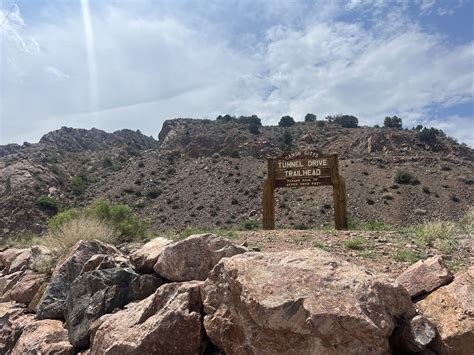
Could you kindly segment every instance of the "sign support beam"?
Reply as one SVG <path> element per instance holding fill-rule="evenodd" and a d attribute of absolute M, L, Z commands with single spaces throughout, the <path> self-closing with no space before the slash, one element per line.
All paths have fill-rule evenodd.
<path fill-rule="evenodd" d="M 275 229 L 275 189 L 274 185 L 275 177 L 275 165 L 273 159 L 269 159 L 267 163 L 268 165 L 268 174 L 267 178 L 264 183 L 263 190 L 263 228 L 267 230 L 271 230 Z"/>
<path fill-rule="evenodd" d="M 265 181 L 264 180 L 262 205 L 263 209 L 263 228 L 267 230 L 275 229 L 275 189 L 281 187 L 295 187 L 314 186 L 333 185 L 333 190 L 334 209 L 335 219 L 335 228 L 338 230 L 348 230 L 347 211 L 347 203 L 345 179 L 339 175 L 338 158 L 338 154 L 323 155 L 318 152 L 308 151 L 302 152 L 294 152 L 275 159 L 268 159 L 267 163 L 268 167 L 268 175 Z"/>

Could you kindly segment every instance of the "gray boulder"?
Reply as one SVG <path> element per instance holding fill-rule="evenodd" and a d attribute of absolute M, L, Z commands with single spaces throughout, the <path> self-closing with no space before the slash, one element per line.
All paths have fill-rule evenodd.
<path fill-rule="evenodd" d="M 410 320 L 416 316 L 416 311 L 406 290 L 399 284 L 385 276 L 347 262 L 341 258 L 326 252 L 317 250 L 299 250 L 274 253 L 247 253 L 223 259 L 215 266 L 201 289 L 205 313 L 204 326 L 212 342 L 227 354 L 384 354 L 393 351 L 390 340 L 401 320 Z M 432 338 L 431 332 L 427 340 L 417 340 L 415 345 L 421 348 Z M 407 348 L 406 342 L 413 339 L 402 336 L 400 345 Z"/>
<path fill-rule="evenodd" d="M 34 315 L 28 310 L 23 307 L 21 307 L 13 302 L 0 303 L 0 354 L 5 355 L 11 354 L 11 352 L 26 326 L 34 322 Z"/>
<path fill-rule="evenodd" d="M 181 283 L 170 283 L 158 288 L 154 294 L 143 300 L 132 304 L 125 309 L 102 319 L 99 326 L 94 335 L 91 347 L 91 355 L 118 354 L 136 355 L 143 354 L 194 354 L 198 355 L 203 353 L 207 343 L 207 339 L 202 322 L 203 312 L 200 294 L 201 281 L 192 281 Z"/>
<path fill-rule="evenodd" d="M 130 260 L 133 265 L 137 271 L 145 273 L 150 273 L 155 272 L 153 268 L 159 256 L 168 245 L 172 243 L 172 241 L 164 238 L 159 237 L 153 239 L 142 246 L 141 248 L 130 255 Z"/>
<path fill-rule="evenodd" d="M 232 244 L 229 240 L 214 234 L 202 234 L 198 235 L 193 235 L 181 241 L 167 245 L 158 257 L 154 270 L 163 277 L 171 281 L 178 281 L 205 280 L 212 269 L 222 258 L 229 257 L 246 252 L 246 248 Z"/>
<path fill-rule="evenodd" d="M 114 255 L 120 252 L 114 247 L 96 240 L 86 241 L 81 240 L 72 247 L 67 254 L 62 257 L 58 262 L 53 272 L 50 282 L 42 296 L 37 306 L 36 310 L 38 319 L 64 319 L 64 313 L 65 303 L 70 291 L 70 285 L 80 274 L 85 264 L 93 255 L 100 254 Z"/>
<path fill-rule="evenodd" d="M 156 275 L 140 275 L 131 269 L 113 268 L 111 269 L 97 270 L 84 273 L 73 282 L 70 288 L 69 296 L 67 299 L 65 312 L 66 326 L 69 331 L 69 341 L 77 348 L 87 348 L 89 345 L 92 322 L 105 314 L 110 313 L 117 309 L 121 308 L 132 301 L 143 299 L 155 292 L 158 287 L 162 284 L 161 278 Z"/>

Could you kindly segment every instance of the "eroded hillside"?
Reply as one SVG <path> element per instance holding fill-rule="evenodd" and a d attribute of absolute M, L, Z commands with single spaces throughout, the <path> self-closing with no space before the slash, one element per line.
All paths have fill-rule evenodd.
<path fill-rule="evenodd" d="M 340 156 L 340 170 L 347 183 L 349 213 L 353 220 L 366 221 L 380 220 L 390 224 L 403 225 L 438 219 L 458 220 L 473 204 L 473 173 L 474 150 L 441 136 L 429 142 L 420 141 L 418 131 L 363 127 L 350 129 L 327 123 L 299 123 L 289 128 L 270 126 L 259 127 L 259 133 L 251 133 L 247 124 L 202 120 L 178 119 L 165 122 L 157 140 L 129 130 L 107 133 L 97 130 L 81 130 L 65 128 L 47 134 L 36 144 L 0 146 L 0 235 L 5 239 L 28 229 L 38 233 L 43 231 L 48 217 L 54 212 L 37 204 L 38 197 L 49 195 L 58 201 L 62 208 L 86 205 L 99 197 L 127 204 L 148 220 L 152 228 L 158 230 L 181 229 L 187 227 L 207 227 L 239 228 L 250 219 L 261 220 L 261 188 L 266 172 L 266 159 L 293 149 L 312 149 L 327 153 L 336 151 Z M 277 191 L 277 226 L 295 228 L 318 227 L 332 223 L 333 217 L 331 189 L 327 188 L 283 189 Z M 393 178 L 399 169 L 408 172 L 417 180 L 414 184 L 397 184 Z"/>

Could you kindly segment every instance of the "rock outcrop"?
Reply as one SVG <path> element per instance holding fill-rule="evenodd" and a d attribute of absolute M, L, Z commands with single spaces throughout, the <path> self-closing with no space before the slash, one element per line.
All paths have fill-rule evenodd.
<path fill-rule="evenodd" d="M 159 256 L 163 251 L 167 245 L 171 244 L 173 242 L 171 240 L 159 237 L 152 240 L 148 242 L 141 248 L 130 255 L 130 260 L 133 265 L 137 271 L 147 273 L 153 273 L 154 269 L 153 268 Z"/>
<path fill-rule="evenodd" d="M 453 277 L 452 273 L 447 269 L 441 256 L 434 256 L 426 260 L 421 260 L 412 265 L 402 274 L 395 280 L 400 283 L 406 288 L 411 297 L 415 297 L 425 293 L 431 292 L 431 291 L 452 281 Z"/>
<path fill-rule="evenodd" d="M 206 331 L 212 342 L 227 354 L 279 354 L 387 354 L 390 350 L 389 340 L 399 320 L 408 321 L 417 314 L 406 290 L 400 285 L 381 275 L 351 264 L 323 251 L 302 250 L 298 251 L 271 253 L 248 253 L 221 260 L 211 272 L 202 289 L 203 302 L 206 315 L 204 322 Z"/>
<path fill-rule="evenodd" d="M 105 314 L 121 308 L 130 302 L 143 299 L 155 292 L 162 283 L 161 279 L 157 276 L 149 275 L 140 275 L 131 269 L 111 268 L 113 269 L 99 270 L 88 272 L 82 275 L 72 283 L 70 293 L 66 303 L 65 315 L 67 328 L 69 329 L 69 339 L 75 348 L 87 348 L 89 344 L 90 329 L 93 321 Z"/>
<path fill-rule="evenodd" d="M 197 281 L 165 284 L 152 295 L 140 302 L 132 304 L 126 309 L 106 317 L 94 335 L 91 347 L 91 355 L 120 354 L 202 354 L 206 345 L 204 328 L 202 324 L 202 305 L 200 295 L 200 287 L 202 283 Z"/>
<path fill-rule="evenodd" d="M 14 261 L 22 252 L 26 251 L 26 249 L 9 248 L 1 252 L 0 253 L 0 267 L 3 271 L 3 275 L 7 275 L 10 271 L 10 266 Z"/>
<path fill-rule="evenodd" d="M 54 270 L 49 284 L 37 306 L 37 315 L 38 319 L 64 319 L 64 313 L 65 303 L 70 291 L 70 285 L 80 274 L 86 262 L 93 256 L 97 254 L 103 254 L 114 255 L 120 252 L 114 247 L 96 240 L 92 241 L 80 241 L 70 249 L 70 251 L 59 260 Z"/>
<path fill-rule="evenodd" d="M 8 302 L 12 300 L 11 297 L 11 293 L 14 287 L 21 278 L 23 274 L 23 271 L 18 271 L 13 273 L 0 277 L 0 302 Z"/>
<path fill-rule="evenodd" d="M 15 285 L 15 286 L 10 293 L 10 298 L 15 301 L 27 305 L 30 303 L 37 292 L 46 279 L 46 276 L 43 274 L 38 274 L 30 272 L 25 272 Z"/>
<path fill-rule="evenodd" d="M 246 252 L 246 248 L 232 244 L 229 240 L 214 234 L 202 234 L 198 235 L 193 235 L 181 241 L 167 245 L 160 254 L 154 267 L 154 270 L 163 277 L 171 281 L 205 280 L 212 269 L 222 258 L 229 257 Z"/>
<path fill-rule="evenodd" d="M 73 346 L 68 342 L 67 335 L 67 331 L 63 326 L 60 320 L 47 320 L 33 321 L 24 328 L 21 335 L 11 353 L 12 355 L 43 354 L 45 355 L 50 354 L 71 355 L 75 354 Z"/>
<path fill-rule="evenodd" d="M 466 272 L 456 276 L 453 282 L 434 291 L 425 298 L 418 302 L 417 305 L 426 317 L 432 321 L 437 327 L 440 333 L 442 339 L 450 354 L 463 355 L 473 354 L 474 334 L 474 267 L 472 267 Z"/>
<path fill-rule="evenodd" d="M 20 336 L 26 326 L 34 321 L 34 315 L 25 308 L 19 306 L 12 302 L 7 302 L 5 303 L 0 303 L 0 354 L 4 354 L 6 355 L 10 354 Z"/>

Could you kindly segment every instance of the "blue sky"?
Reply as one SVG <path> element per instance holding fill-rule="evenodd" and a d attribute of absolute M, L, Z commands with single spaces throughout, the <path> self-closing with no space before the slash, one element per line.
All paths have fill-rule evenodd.
<path fill-rule="evenodd" d="M 144 133 L 156 137 L 164 120 L 177 117 L 214 118 L 220 114 L 258 114 L 265 124 L 276 124 L 282 115 L 290 114 L 300 121 L 308 111 L 322 118 L 329 114 L 345 113 L 356 115 L 362 125 L 382 124 L 385 115 L 399 115 L 407 128 L 419 124 L 441 128 L 461 142 L 474 146 L 474 100 L 474 0 L 316 0 L 312 1 L 274 0 L 211 0 L 195 1 L 173 0 L 116 0 L 98 1 L 76 0 L 18 0 L 5 24 L 0 29 L 1 70 L 0 103 L 0 144 L 38 141 L 44 133 L 65 126 L 96 128 L 112 131 L 123 128 L 139 129 Z M 0 21 L 12 5 L 13 0 L 1 0 L 0 5 Z"/>

